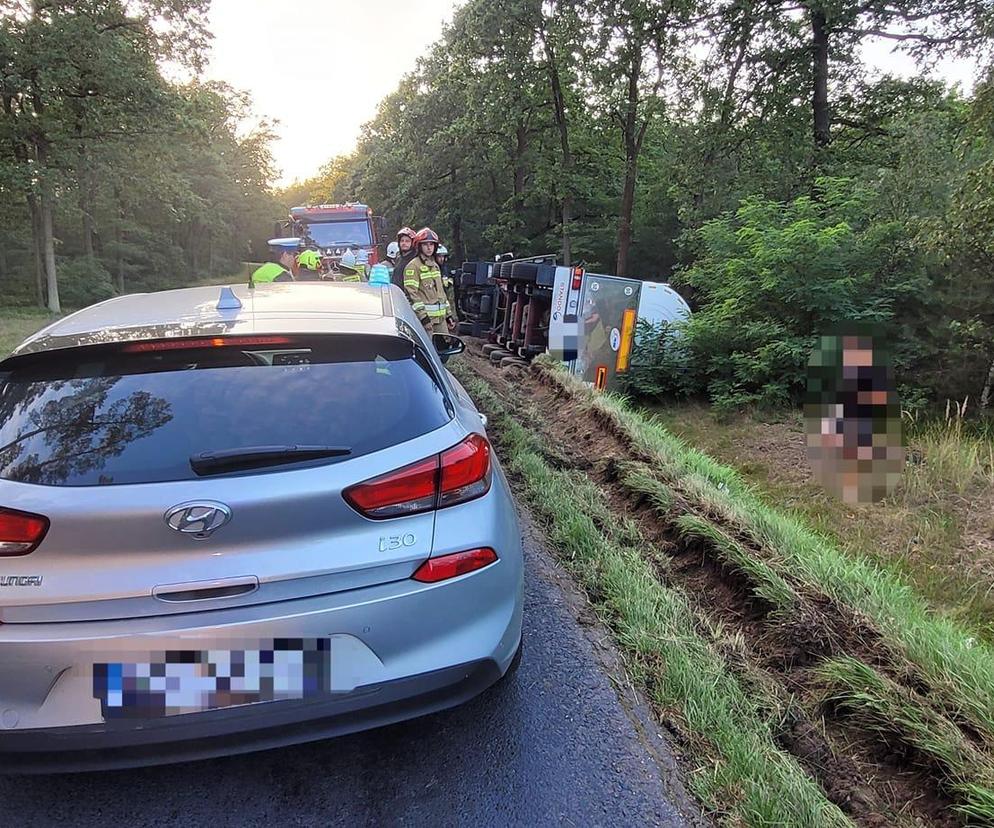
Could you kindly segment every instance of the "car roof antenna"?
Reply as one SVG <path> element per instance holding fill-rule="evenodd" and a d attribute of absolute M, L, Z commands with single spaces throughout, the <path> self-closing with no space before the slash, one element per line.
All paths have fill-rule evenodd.
<path fill-rule="evenodd" d="M 233 291 L 231 287 L 222 287 L 218 302 L 216 306 L 216 310 L 236 310 L 242 308 L 242 304 Z"/>

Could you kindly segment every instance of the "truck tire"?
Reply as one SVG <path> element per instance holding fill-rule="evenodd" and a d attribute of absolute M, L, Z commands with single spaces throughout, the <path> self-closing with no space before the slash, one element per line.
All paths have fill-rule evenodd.
<path fill-rule="evenodd" d="M 512 354 L 512 355 L 505 357 L 500 360 L 500 367 L 503 369 L 513 366 L 526 367 L 530 364 L 520 357 Z"/>

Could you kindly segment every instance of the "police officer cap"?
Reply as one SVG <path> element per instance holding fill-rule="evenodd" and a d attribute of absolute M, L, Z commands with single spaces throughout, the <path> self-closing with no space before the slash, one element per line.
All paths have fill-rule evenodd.
<path fill-rule="evenodd" d="M 294 252 L 300 249 L 301 245 L 302 239 L 298 237 L 281 238 L 271 239 L 268 242 L 269 248 Z"/>

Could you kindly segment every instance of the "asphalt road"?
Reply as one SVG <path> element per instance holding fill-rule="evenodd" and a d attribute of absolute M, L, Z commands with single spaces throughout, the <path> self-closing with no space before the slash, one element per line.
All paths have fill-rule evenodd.
<path fill-rule="evenodd" d="M 667 746 L 652 733 L 649 721 L 627 699 L 624 707 L 608 676 L 611 658 L 598 626 L 576 621 L 583 604 L 525 520 L 527 571 L 524 657 L 516 676 L 461 707 L 401 725 L 320 743 L 218 760 L 138 770 L 43 777 L 0 777 L 1 825 L 18 826 L 252 826 L 409 825 L 413 826 L 682 825 L 693 807 L 682 794 Z"/>

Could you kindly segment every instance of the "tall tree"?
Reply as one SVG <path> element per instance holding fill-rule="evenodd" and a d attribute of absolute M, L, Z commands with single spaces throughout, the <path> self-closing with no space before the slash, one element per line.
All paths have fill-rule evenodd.
<path fill-rule="evenodd" d="M 0 92 L 3 102 L 2 138 L 13 161 L 33 168 L 24 194 L 33 216 L 32 225 L 46 280 L 48 306 L 54 313 L 60 310 L 54 231 L 54 191 L 73 166 L 84 168 L 84 180 L 90 180 L 88 142 L 109 130 L 124 134 L 138 122 L 154 120 L 163 85 L 154 62 L 169 56 L 198 65 L 207 41 L 205 23 L 208 0 L 72 0 L 32 0 L 30 7 L 14 0 L 0 0 L 0 25 L 5 55 L 0 67 Z M 85 218 L 84 247 L 92 248 L 92 209 L 85 186 L 81 206 Z"/>

